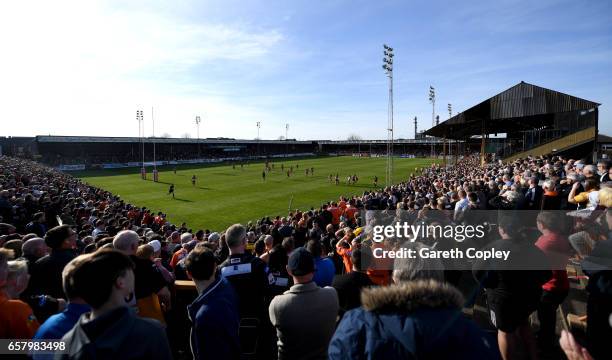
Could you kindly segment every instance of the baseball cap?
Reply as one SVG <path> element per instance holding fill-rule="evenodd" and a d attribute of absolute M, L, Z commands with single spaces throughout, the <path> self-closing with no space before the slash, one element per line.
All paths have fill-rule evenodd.
<path fill-rule="evenodd" d="M 155 253 L 161 250 L 161 244 L 159 240 L 155 240 L 148 242 L 148 245 L 152 246 Z"/>
<path fill-rule="evenodd" d="M 306 249 L 302 247 L 295 250 L 290 256 L 288 260 L 288 267 L 293 275 L 300 276 L 308 274 L 314 272 L 315 268 L 314 258 L 311 253 L 306 250 Z"/>

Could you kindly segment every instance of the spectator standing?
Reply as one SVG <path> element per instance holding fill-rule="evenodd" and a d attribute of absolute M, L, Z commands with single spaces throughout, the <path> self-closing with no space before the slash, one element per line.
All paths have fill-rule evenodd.
<path fill-rule="evenodd" d="M 396 259 L 392 278 L 395 284 L 389 286 L 364 289 L 362 295 L 363 306 L 349 311 L 343 317 L 331 341 L 328 354 L 330 360 L 345 359 L 447 359 L 499 359 L 499 354 L 493 343 L 481 329 L 461 314 L 461 309 L 464 303 L 463 297 L 452 285 L 442 282 L 443 277 L 442 264 L 436 259 L 423 259 L 418 257 L 413 259 Z M 412 243 L 417 248 L 424 245 Z"/>
<path fill-rule="evenodd" d="M 45 234 L 45 241 L 47 245 L 51 250 L 49 255 L 44 256 L 35 262 L 31 272 L 31 278 L 28 292 L 37 295 L 49 295 L 55 298 L 65 298 L 62 285 L 62 272 L 64 268 L 76 255 L 75 251 L 77 238 L 77 233 L 68 225 L 63 225 L 52 228 Z"/>
<path fill-rule="evenodd" d="M 132 300 L 131 305 L 138 307 L 138 314 L 142 317 L 146 317 L 158 320 L 160 323 L 165 324 L 162 307 L 163 303 L 165 310 L 169 310 L 171 305 L 171 297 L 166 281 L 156 265 L 149 259 L 140 259 L 135 255 L 138 248 L 138 244 L 139 238 L 136 232 L 129 230 L 123 230 L 116 235 L 113 240 L 113 247 L 128 256 L 134 264 L 135 288 L 135 296 Z"/>
<path fill-rule="evenodd" d="M 193 238 L 192 234 L 190 233 L 183 233 L 180 237 L 180 241 L 182 245 L 182 248 L 174 253 L 172 257 L 169 265 L 174 269 L 178 263 L 179 262 L 186 257 L 189 251 L 186 248 L 186 244 L 188 244 Z"/>
<path fill-rule="evenodd" d="M 66 265 L 62 274 L 64 291 L 69 302 L 63 311 L 50 317 L 41 325 L 33 338 L 35 340 L 55 340 L 60 339 L 69 331 L 70 331 L 77 322 L 81 315 L 91 310 L 90 306 L 86 304 L 84 300 L 79 296 L 73 286 L 74 282 L 73 276 L 77 263 L 86 258 L 82 257 L 77 257 Z M 51 359 L 54 357 L 50 354 L 41 354 L 33 354 L 34 360 Z"/>
<path fill-rule="evenodd" d="M 512 217 L 506 216 L 498 219 L 498 231 L 501 239 L 488 244 L 487 249 L 504 250 L 511 251 L 508 260 L 488 261 L 479 260 L 474 265 L 474 275 L 484 286 L 492 324 L 498 331 L 498 342 L 500 353 L 504 359 L 511 359 L 515 356 L 514 351 L 522 346 L 531 358 L 535 359 L 537 351 L 528 321 L 530 314 L 536 310 L 542 295 L 542 285 L 552 278 L 550 270 L 531 270 L 548 262 L 544 254 L 528 240 L 525 234 L 521 233 L 521 227 Z M 526 268 L 530 270 L 518 271 Z"/>
<path fill-rule="evenodd" d="M 94 229 L 92 232 L 92 236 L 95 238 L 99 235 L 105 232 L 106 226 L 104 220 L 96 220 Z"/>
<path fill-rule="evenodd" d="M 349 273 L 336 276 L 333 281 L 333 286 L 337 292 L 339 300 L 339 306 L 342 314 L 354 308 L 361 306 L 361 300 L 360 298 L 362 289 L 375 285 L 367 274 L 366 271 L 372 260 L 372 254 L 364 247 L 353 251 L 351 255 L 353 269 Z"/>
<path fill-rule="evenodd" d="M 226 279 L 216 276 L 216 260 L 212 251 L 204 247 L 198 247 L 188 255 L 184 262 L 187 273 L 193 280 L 199 295 L 188 308 L 188 315 L 192 323 L 191 338 L 191 350 L 194 359 L 240 359 L 238 299 L 235 291 Z"/>
<path fill-rule="evenodd" d="M 583 271 L 590 277 L 586 288 L 588 292 L 587 305 L 587 323 L 586 336 L 589 350 L 595 359 L 603 359 L 609 356 L 610 352 L 610 340 L 612 337 L 612 325 L 610 322 L 612 315 L 612 231 L 610 230 L 606 239 L 597 242 L 590 255 L 583 260 L 582 267 Z M 608 228 L 612 230 L 612 209 L 608 208 L 606 211 L 606 221 Z"/>
<path fill-rule="evenodd" d="M 597 166 L 597 173 L 599 177 L 599 183 L 603 183 L 607 182 L 612 180 L 611 179 L 609 173 L 610 165 L 610 161 L 606 159 L 602 159 L 598 161 Z"/>
<path fill-rule="evenodd" d="M 258 330 L 262 329 L 265 313 L 265 298 L 269 285 L 269 280 L 265 263 L 260 259 L 250 254 L 245 252 L 247 240 L 246 228 L 239 224 L 234 224 L 228 228 L 225 234 L 227 245 L 229 249 L 229 257 L 219 266 L 221 275 L 231 283 L 236 291 L 238 296 L 241 327 L 241 349 L 244 354 L 256 354 L 262 356 L 262 347 L 257 348 L 258 344 L 264 344 L 266 341 L 259 341 L 260 334 Z"/>
<path fill-rule="evenodd" d="M 525 194 L 525 206 L 526 210 L 536 210 L 540 209 L 541 205 L 541 200 L 543 192 L 543 188 L 539 186 L 537 177 L 533 177 L 528 180 L 529 187 Z"/>
<path fill-rule="evenodd" d="M 461 215 L 462 212 L 468 208 L 469 202 L 468 198 L 467 197 L 467 193 L 463 190 L 459 190 L 458 194 L 459 198 L 459 199 L 455 205 L 454 212 L 454 217 L 455 219 L 459 219 Z"/>
<path fill-rule="evenodd" d="M 544 210 L 557 210 L 561 209 L 561 199 L 556 189 L 555 184 L 550 178 L 544 181 L 543 187 L 543 191 L 541 209 Z"/>
<path fill-rule="evenodd" d="M 12 251 L 5 249 L 0 249 L 0 338 L 5 339 L 28 339 L 32 337 L 38 328 L 39 324 L 29 305 L 22 301 L 17 299 L 12 299 L 8 292 L 9 264 L 9 260 L 12 256 Z M 27 276 L 27 269 L 25 271 Z"/>
<path fill-rule="evenodd" d="M 56 355 L 56 359 L 171 359 L 171 353 L 167 338 L 163 328 L 157 321 L 136 316 L 126 305 L 125 299 L 133 296 L 135 288 L 134 273 L 134 265 L 130 258 L 118 251 L 102 249 L 92 254 L 84 255 L 76 262 L 72 280 L 75 291 L 91 306 L 92 311 L 82 315 L 74 327 L 61 339 L 66 343 L 67 353 Z"/>
<path fill-rule="evenodd" d="M 33 233 L 42 238 L 46 234 L 47 228 L 45 224 L 45 216 L 44 212 L 39 212 L 34 215 L 32 221 L 26 225 L 25 230 L 29 233 Z"/>
<path fill-rule="evenodd" d="M 538 333 L 538 343 L 548 349 L 552 348 L 556 341 L 555 330 L 557 309 L 559 305 L 563 303 L 569 292 L 569 281 L 567 275 L 566 266 L 571 250 L 568 238 L 562 235 L 562 231 L 564 223 L 561 217 L 552 212 L 541 212 L 537 217 L 537 228 L 542 234 L 534 245 L 544 252 L 550 262 L 552 269 L 552 278 L 542 286 L 542 294 L 538 308 L 538 319 L 540 323 L 540 329 Z"/>
<path fill-rule="evenodd" d="M 26 240 L 22 246 L 22 255 L 24 259 L 28 262 L 29 271 L 31 271 L 31 268 L 37 260 L 49 254 L 49 247 L 45 243 L 44 239 L 37 237 Z"/>
<path fill-rule="evenodd" d="M 334 332 L 336 318 L 338 311 L 338 298 L 335 290 L 331 287 L 319 288 L 313 281 L 315 266 L 315 259 L 305 248 L 298 248 L 290 255 L 287 267 L 287 271 L 294 281 L 294 285 L 282 295 L 275 297 L 270 304 L 269 311 L 270 320 L 277 331 L 278 341 L 278 360 L 289 359 L 326 359 L 328 344 Z"/>
<path fill-rule="evenodd" d="M 315 259 L 315 272 L 313 280 L 319 287 L 331 286 L 335 275 L 335 267 L 333 262 L 325 254 L 320 240 L 310 240 L 307 244 L 306 249 L 312 254 Z"/>

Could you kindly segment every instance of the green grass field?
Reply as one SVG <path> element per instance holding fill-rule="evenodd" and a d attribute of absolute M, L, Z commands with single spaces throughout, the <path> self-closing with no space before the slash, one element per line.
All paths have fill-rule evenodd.
<path fill-rule="evenodd" d="M 275 169 L 267 175 L 265 183 L 262 179 L 263 162 L 259 162 L 232 169 L 232 165 L 219 165 L 200 167 L 178 167 L 176 176 L 171 166 L 159 168 L 159 182 L 140 179 L 139 169 L 100 170 L 76 173 L 75 175 L 92 185 L 111 191 L 130 203 L 166 213 L 172 223 L 179 224 L 184 221 L 193 229 L 223 230 L 229 225 L 238 222 L 244 223 L 266 216 L 286 215 L 290 199 L 293 198 L 291 208 L 308 209 L 319 206 L 325 201 L 334 200 L 341 196 L 360 194 L 372 188 L 374 174 L 378 176 L 380 186 L 385 184 L 386 158 L 356 158 L 345 156 L 302 159 L 287 161 L 275 160 Z M 418 167 L 430 166 L 432 159 L 404 159 L 396 158 L 394 162 L 394 182 L 404 181 Z M 347 186 L 346 179 L 349 174 L 357 174 L 359 180 L 357 184 Z M 331 173 L 340 175 L 340 185 L 331 184 L 327 178 Z M 289 178 L 280 169 L 282 163 L 286 168 L 294 165 L 294 174 Z M 171 183 L 175 184 L 176 200 L 168 195 L 168 188 Z M 305 176 L 306 167 L 314 167 L 314 176 Z M 198 180 L 195 188 L 191 183 L 191 177 L 195 174 Z M 148 179 L 152 177 L 148 168 Z"/>

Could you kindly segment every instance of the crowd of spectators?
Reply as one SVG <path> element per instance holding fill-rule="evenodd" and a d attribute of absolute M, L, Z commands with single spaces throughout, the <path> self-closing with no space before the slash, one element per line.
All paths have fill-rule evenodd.
<path fill-rule="evenodd" d="M 612 197 L 610 164 L 604 159 L 595 165 L 559 157 L 526 158 L 507 163 L 492 161 L 481 167 L 479 158 L 468 155 L 453 167 L 434 166 L 416 171 L 399 184 L 328 202 L 317 208 L 291 211 L 287 216 L 267 217 L 223 230 L 194 229 L 169 223 L 163 213 L 126 203 L 114 194 L 88 185 L 71 176 L 34 162 L 2 156 L 0 165 L 0 339 L 63 339 L 68 349 L 58 358 L 135 358 L 288 359 L 521 358 L 532 358 L 555 351 L 559 343 L 556 308 L 566 300 L 571 287 L 565 267 L 571 257 L 587 276 L 586 344 L 580 346 L 570 333 L 562 333 L 560 346 L 570 359 L 604 359 L 608 354 L 606 340 L 612 338 L 612 232 Z M 489 229 L 488 243 L 477 245 L 526 251 L 552 263 L 550 270 L 534 269 L 511 271 L 474 264 L 473 275 L 486 299 L 490 324 L 497 332 L 494 336 L 462 312 L 474 303 L 459 290 L 465 271 L 453 270 L 438 259 L 376 259 L 372 252 L 378 247 L 444 248 L 446 239 L 429 238 L 405 244 L 390 236 L 380 243 L 372 240 L 369 212 L 410 223 L 461 224 L 480 210 L 530 210 L 535 212 L 532 225 L 505 216 Z M 184 308 L 175 287 L 176 281 L 192 279 L 198 296 Z M 539 326 L 536 339 L 528 317 L 537 310 Z"/>

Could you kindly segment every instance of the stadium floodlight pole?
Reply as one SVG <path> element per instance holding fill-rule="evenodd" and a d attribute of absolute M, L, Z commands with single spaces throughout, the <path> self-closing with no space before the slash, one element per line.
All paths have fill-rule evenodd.
<path fill-rule="evenodd" d="M 141 169 L 141 173 L 143 173 L 145 168 L 144 161 L 144 122 L 143 111 L 141 110 L 137 110 L 136 112 L 136 116 L 139 126 L 139 138 L 141 145 L 141 154 L 142 158 Z"/>
<path fill-rule="evenodd" d="M 287 122 L 285 125 L 285 130 L 286 136 L 285 134 L 286 150 L 286 157 L 288 157 L 288 135 L 289 125 Z"/>
<path fill-rule="evenodd" d="M 261 122 L 259 121 L 256 122 L 257 132 L 257 155 L 259 158 L 260 154 L 260 132 Z"/>
<path fill-rule="evenodd" d="M 154 112 L 153 106 L 152 109 L 151 115 L 152 119 L 152 127 L 153 147 L 153 170 L 156 171 L 157 171 L 156 166 L 156 151 L 155 132 Z"/>
<path fill-rule="evenodd" d="M 429 100 L 432 104 L 432 127 L 436 126 L 435 125 L 435 90 L 433 86 L 430 86 L 429 91 Z M 435 157 L 435 144 L 432 138 L 432 142 L 431 153 L 432 157 Z"/>
<path fill-rule="evenodd" d="M 197 134 L 198 152 L 198 159 L 202 158 L 201 157 L 200 153 L 200 128 L 201 118 L 200 116 L 196 116 L 195 119 L 195 121 L 197 129 Z"/>
<path fill-rule="evenodd" d="M 453 150 L 452 149 L 452 140 L 449 140 L 449 158 L 452 159 Z M 452 116 L 452 106 L 449 102 L 448 104 L 448 106 L 449 120 Z"/>
<path fill-rule="evenodd" d="M 383 64 L 382 66 L 389 80 L 388 85 L 389 96 L 388 111 L 388 125 L 387 129 L 388 133 L 387 152 L 387 162 L 386 185 L 388 186 L 392 185 L 393 165 L 393 89 L 393 62 L 394 52 L 393 48 L 383 43 L 384 53 Z"/>

